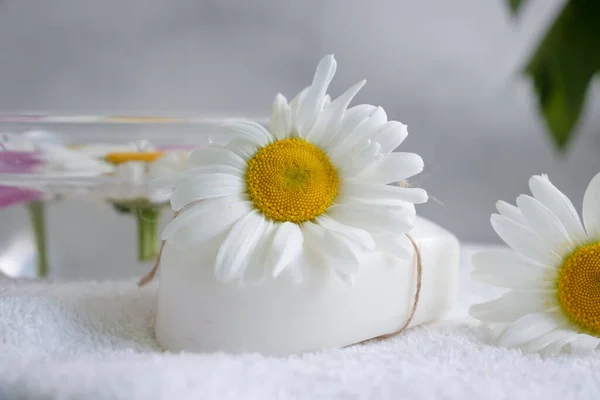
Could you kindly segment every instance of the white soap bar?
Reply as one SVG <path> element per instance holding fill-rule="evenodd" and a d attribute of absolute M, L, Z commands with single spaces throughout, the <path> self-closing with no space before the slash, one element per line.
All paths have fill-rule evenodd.
<path fill-rule="evenodd" d="M 380 253 L 360 268 L 352 287 L 325 268 L 311 267 L 312 275 L 299 284 L 286 277 L 270 278 L 258 286 L 242 286 L 222 283 L 215 278 L 213 262 L 215 255 L 196 250 L 180 251 L 167 243 L 162 256 L 155 331 L 157 340 L 165 349 L 173 351 L 224 352 L 258 352 L 268 355 L 282 355 L 342 347 L 397 330 L 406 321 L 414 299 L 416 279 L 415 259 L 403 260 Z M 419 218 L 411 234 L 420 248 L 422 256 L 422 288 L 417 310 L 410 326 L 443 318 L 451 309 L 456 298 L 459 255 L 459 243 L 452 234 L 429 221 Z"/>

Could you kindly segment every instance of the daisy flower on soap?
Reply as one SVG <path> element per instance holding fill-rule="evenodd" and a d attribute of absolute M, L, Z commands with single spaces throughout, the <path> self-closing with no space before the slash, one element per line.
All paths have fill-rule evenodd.
<path fill-rule="evenodd" d="M 485 322 L 501 323 L 498 344 L 508 347 L 519 347 L 525 351 L 553 353 L 564 349 L 576 353 L 585 353 L 597 348 L 600 343 L 600 173 L 591 180 L 585 194 L 583 204 L 582 223 L 575 208 L 569 199 L 551 183 L 547 176 L 532 176 L 529 185 L 533 196 L 522 195 L 517 198 L 517 207 L 504 202 L 497 203 L 499 214 L 492 215 L 491 223 L 498 235 L 511 247 L 512 251 L 493 250 L 476 254 L 473 258 L 474 269 L 473 277 L 488 284 L 509 289 L 502 297 L 485 303 L 472 306 L 469 313 L 474 317 Z"/>
<path fill-rule="evenodd" d="M 364 104 L 348 108 L 349 104 L 366 81 L 360 81 L 333 101 L 326 93 L 336 70 L 336 60 L 330 55 L 323 58 L 318 65 L 312 83 L 289 102 L 279 93 L 275 98 L 268 128 L 252 122 L 230 123 L 225 129 L 235 136 L 228 144 L 197 149 L 190 157 L 191 169 L 154 182 L 156 187 L 174 188 L 170 203 L 178 214 L 163 231 L 162 238 L 181 248 L 206 245 L 218 241 L 215 269 L 217 278 L 225 282 L 236 281 L 243 283 L 260 282 L 267 276 L 277 277 L 284 271 L 289 271 L 299 278 L 304 269 L 311 265 L 326 265 L 346 282 L 351 283 L 360 266 L 363 255 L 377 251 L 384 251 L 399 257 L 410 257 L 414 250 L 405 234 L 412 229 L 415 217 L 414 204 L 426 202 L 428 196 L 424 190 L 390 185 L 404 180 L 422 171 L 424 162 L 417 154 L 393 152 L 407 136 L 407 127 L 398 121 L 389 121 L 383 108 Z"/>

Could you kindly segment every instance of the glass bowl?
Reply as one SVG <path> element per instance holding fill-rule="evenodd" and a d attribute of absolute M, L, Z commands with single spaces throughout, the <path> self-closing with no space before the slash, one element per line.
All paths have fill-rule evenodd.
<path fill-rule="evenodd" d="M 263 118 L 206 115 L 202 116 L 169 116 L 10 114 L 0 114 L 0 227 L 0 273 L 14 277 L 50 277 L 58 279 L 119 279 L 141 276 L 150 269 L 160 246 L 159 233 L 162 225 L 173 217 L 168 204 L 170 193 L 153 189 L 148 185 L 152 179 L 186 168 L 188 156 L 194 148 L 227 141 L 229 137 L 218 128 L 229 121 L 244 119 L 264 123 Z"/>

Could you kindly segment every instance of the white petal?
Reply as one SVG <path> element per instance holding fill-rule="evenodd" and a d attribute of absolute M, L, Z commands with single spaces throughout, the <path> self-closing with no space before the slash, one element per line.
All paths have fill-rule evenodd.
<path fill-rule="evenodd" d="M 197 166 L 202 166 L 214 164 L 225 165 L 233 167 L 242 170 L 246 169 L 246 163 L 240 156 L 227 149 L 219 147 L 205 147 L 196 149 L 190 156 L 190 164 Z"/>
<path fill-rule="evenodd" d="M 373 234 L 373 239 L 374 237 L 378 249 L 383 250 L 403 259 L 408 259 L 412 257 L 414 250 L 412 244 L 406 235 L 398 234 L 391 234 L 380 233 L 376 234 Z"/>
<path fill-rule="evenodd" d="M 530 179 L 529 184 L 532 194 L 538 200 L 554 213 L 562 223 L 568 233 L 573 241 L 578 244 L 582 244 L 586 242 L 587 238 L 581 222 L 575 208 L 570 200 L 559 190 L 551 183 L 547 176 L 534 176 Z"/>
<path fill-rule="evenodd" d="M 259 124 L 252 121 L 240 121 L 224 124 L 222 128 L 229 133 L 233 133 L 240 137 L 253 141 L 262 147 L 274 142 L 274 137 L 270 134 L 266 128 Z"/>
<path fill-rule="evenodd" d="M 548 348 L 552 344 L 570 337 L 574 336 L 574 332 L 570 330 L 564 329 L 555 329 L 528 342 L 521 346 L 522 350 L 526 352 L 538 352 Z"/>
<path fill-rule="evenodd" d="M 310 222 L 307 222 L 302 225 L 302 230 L 305 235 L 309 235 L 309 246 L 316 246 L 322 253 L 322 255 L 326 261 L 328 267 L 333 269 L 336 274 L 345 282 L 349 284 L 353 284 L 353 278 L 359 269 L 359 263 L 353 247 L 344 237 L 334 232 L 326 230 L 317 225 Z"/>
<path fill-rule="evenodd" d="M 498 340 L 498 344 L 502 346 L 511 347 L 518 346 L 544 335 L 560 326 L 560 323 L 558 319 L 553 313 L 544 312 L 542 313 L 536 313 L 523 316 L 508 327 Z"/>
<path fill-rule="evenodd" d="M 146 176 L 146 162 L 130 161 L 131 162 L 126 162 L 116 166 L 115 171 L 116 176 L 122 181 L 134 185 L 140 185 L 144 183 Z"/>
<path fill-rule="evenodd" d="M 333 161 L 343 166 L 344 162 L 337 162 L 346 160 L 350 156 L 357 154 L 363 147 L 363 143 L 372 138 L 378 130 L 382 128 L 387 121 L 387 116 L 383 107 L 377 107 L 371 115 L 350 132 L 343 132 L 335 138 L 328 152 Z"/>
<path fill-rule="evenodd" d="M 404 207 L 378 206 L 357 203 L 355 204 L 335 204 L 328 209 L 327 214 L 333 218 L 344 224 L 366 230 L 372 233 L 381 233 L 404 234 L 412 229 L 414 222 L 414 208 Z"/>
<path fill-rule="evenodd" d="M 309 133 L 305 137 L 314 144 L 321 145 L 336 135 L 340 129 L 345 111 L 349 104 L 358 92 L 364 85 L 367 82 L 363 80 L 354 85 L 336 99 L 324 110 L 318 115 L 316 122 Z"/>
<path fill-rule="evenodd" d="M 378 162 L 383 156 L 380 154 L 381 146 L 378 142 L 374 142 L 370 140 L 366 140 L 365 145 L 361 150 L 346 159 L 346 163 L 342 163 L 340 170 L 341 175 L 346 179 L 353 177 Z"/>
<path fill-rule="evenodd" d="M 387 119 L 387 115 L 385 111 L 382 107 L 377 107 L 367 121 L 368 122 L 367 126 L 368 136 L 373 135 L 380 131 L 384 129 L 388 121 Z"/>
<path fill-rule="evenodd" d="M 361 248 L 367 250 L 373 250 L 375 247 L 375 243 L 371 235 L 367 232 L 365 230 L 345 225 L 326 215 L 322 215 L 316 218 L 317 224 L 327 230 L 330 230 L 336 232 L 352 241 Z"/>
<path fill-rule="evenodd" d="M 298 93 L 288 104 L 289 104 L 293 114 L 295 113 L 302 103 L 305 96 L 310 87 L 306 87 Z"/>
<path fill-rule="evenodd" d="M 212 174 L 208 175 L 197 175 L 191 180 L 184 182 L 177 186 L 172 195 L 170 202 L 173 210 L 178 211 L 188 204 L 200 200 L 219 197 L 223 197 L 243 193 L 245 188 L 245 182 L 240 178 L 224 174 Z"/>
<path fill-rule="evenodd" d="M 418 188 L 408 188 L 396 186 L 378 184 L 360 183 L 344 183 L 340 191 L 340 196 L 347 196 L 358 199 L 362 202 L 372 204 L 395 205 L 404 205 L 406 202 L 420 204 L 426 202 L 428 198 L 425 190 Z"/>
<path fill-rule="evenodd" d="M 222 198 L 205 200 L 194 205 L 189 209 L 181 213 L 168 223 L 162 232 L 161 237 L 162 240 L 171 240 L 181 246 L 185 246 L 199 242 L 211 239 L 229 230 L 236 221 L 244 215 L 248 214 L 252 209 L 252 203 L 241 199 L 237 196 Z"/>
<path fill-rule="evenodd" d="M 306 250 L 300 252 L 300 253 L 294 262 L 284 270 L 284 274 L 290 276 L 294 284 L 300 284 L 304 281 L 307 268 L 308 268 L 317 264 L 311 263 L 306 261 Z"/>
<path fill-rule="evenodd" d="M 596 240 L 600 240 L 600 172 L 590 182 L 584 196 L 583 205 L 583 210 L 582 214 L 585 227 L 587 231 L 587 235 Z"/>
<path fill-rule="evenodd" d="M 346 111 L 343 118 L 342 123 L 340 130 L 340 136 L 334 141 L 343 141 L 346 135 L 350 133 L 373 114 L 377 107 L 371 105 L 365 104 L 361 104 L 348 109 Z M 332 144 L 334 140 L 333 140 L 324 142 L 326 146 Z"/>
<path fill-rule="evenodd" d="M 333 55 L 328 55 L 321 59 L 316 69 L 314 77 L 311 85 L 308 89 L 303 97 L 302 102 L 298 104 L 297 121 L 298 132 L 303 138 L 307 135 L 316 121 L 316 117 L 321 110 L 328 87 L 335 73 L 337 65 Z"/>
<path fill-rule="evenodd" d="M 496 203 L 496 207 L 499 213 L 504 216 L 511 219 L 516 222 L 527 227 L 528 227 L 528 224 L 520 209 L 513 205 L 503 201 L 499 201 Z"/>
<path fill-rule="evenodd" d="M 564 228 L 561 222 L 549 209 L 537 200 L 530 196 L 524 195 L 520 195 L 517 199 L 517 205 L 533 231 L 548 243 L 549 247 L 555 252 L 561 256 L 567 256 L 575 249 L 568 234 Z"/>
<path fill-rule="evenodd" d="M 267 277 L 267 268 L 271 254 L 272 246 L 272 242 L 275 230 L 274 227 L 274 222 L 270 220 L 265 220 L 266 222 L 264 233 L 257 244 L 254 252 L 250 260 L 240 283 L 243 285 L 259 285 L 263 283 Z"/>
<path fill-rule="evenodd" d="M 278 94 L 275 98 L 273 105 L 271 118 L 270 121 L 270 130 L 275 139 L 280 140 L 289 136 L 292 128 L 292 121 L 291 108 L 288 104 L 286 98 L 282 94 Z"/>
<path fill-rule="evenodd" d="M 354 247 L 342 236 L 334 232 L 326 231 L 322 239 L 322 245 L 325 250 L 325 256 L 329 261 L 329 265 L 340 278 L 345 282 L 351 285 L 354 285 L 354 278 L 359 269 L 359 260 Z"/>
<path fill-rule="evenodd" d="M 265 218 L 260 215 L 255 209 L 240 219 L 233 227 L 221 245 L 217 254 L 215 262 L 215 272 L 218 279 L 224 282 L 232 281 L 243 276 L 249 261 L 252 257 L 258 243 L 264 234 L 267 225 Z"/>
<path fill-rule="evenodd" d="M 407 126 L 397 121 L 389 121 L 379 129 L 378 133 L 377 133 L 371 138 L 381 144 L 381 151 L 385 154 L 393 152 L 395 148 L 396 148 L 404 141 L 408 134 Z"/>
<path fill-rule="evenodd" d="M 494 229 L 497 233 L 511 248 L 524 257 L 542 266 L 556 266 L 562 263 L 562 259 L 557 254 L 551 250 L 541 238 L 527 228 L 508 218 L 494 213 L 491 218 L 491 222 Z"/>
<path fill-rule="evenodd" d="M 553 355 L 559 352 L 572 342 L 577 339 L 577 333 L 573 331 L 567 330 L 571 334 L 566 334 L 562 337 L 549 344 L 544 348 L 540 349 L 539 352 L 542 355 Z"/>
<path fill-rule="evenodd" d="M 323 229 L 314 229 L 317 224 L 305 223 L 300 225 L 303 237 L 303 248 L 294 262 L 284 270 L 283 274 L 290 276 L 296 284 L 302 283 L 306 278 L 311 268 L 322 268 L 329 267 L 326 260 L 322 255 L 321 240 L 323 233 Z"/>
<path fill-rule="evenodd" d="M 290 136 L 298 137 L 302 137 L 298 129 L 300 112 L 301 110 L 301 106 L 304 102 L 307 93 L 310 87 L 306 87 L 300 92 L 289 102 L 291 113 L 291 129 Z"/>
<path fill-rule="evenodd" d="M 148 170 L 149 169 L 150 176 L 157 178 L 158 177 L 165 177 L 177 172 L 183 171 L 189 169 L 188 161 L 190 152 L 178 152 L 169 151 L 154 162 L 150 163 Z"/>
<path fill-rule="evenodd" d="M 338 195 L 335 201 L 335 204 L 340 205 L 365 205 L 381 207 L 387 207 L 391 210 L 397 211 L 403 209 L 407 216 L 416 216 L 416 211 L 415 204 L 408 202 L 396 201 L 396 205 L 377 204 L 355 198 L 350 196 Z"/>
<path fill-rule="evenodd" d="M 587 355 L 592 351 L 597 348 L 600 343 L 600 339 L 586 334 L 579 334 L 570 344 L 571 353 L 581 356 Z"/>
<path fill-rule="evenodd" d="M 217 173 L 230 175 L 232 177 L 243 177 L 243 170 L 228 165 L 214 164 L 211 164 L 189 169 L 151 180 L 149 185 L 151 189 L 170 189 L 185 181 L 192 180 L 195 176 L 202 175 L 209 175 Z"/>
<path fill-rule="evenodd" d="M 246 138 L 238 137 L 231 140 L 225 147 L 227 149 L 233 152 L 241 157 L 245 161 L 247 161 L 253 157 L 259 149 L 259 145 L 255 142 Z"/>
<path fill-rule="evenodd" d="M 556 269 L 537 266 L 529 263 L 512 251 L 494 250 L 490 250 L 475 254 L 471 260 L 475 268 L 470 276 L 474 279 L 494 286 L 524 290 L 528 290 L 551 289 L 557 277 L 557 273 Z"/>
<path fill-rule="evenodd" d="M 509 291 L 500 297 L 496 299 L 480 304 L 474 304 L 469 310 L 469 315 L 477 319 L 488 322 L 512 322 L 528 314 L 545 311 L 556 307 L 556 303 L 552 298 L 552 292 Z"/>
<path fill-rule="evenodd" d="M 376 184 L 387 184 L 402 181 L 419 173 L 423 170 L 424 164 L 422 158 L 416 154 L 412 153 L 406 153 L 396 152 L 387 155 L 380 158 L 370 166 L 364 170 L 359 172 L 356 176 L 349 178 L 355 181 L 363 181 Z"/>
<path fill-rule="evenodd" d="M 114 170 L 114 166 L 108 163 L 103 160 L 99 160 L 91 156 L 67 148 L 61 144 L 52 143 L 40 141 L 35 141 L 34 145 L 38 151 L 38 154 L 50 170 L 64 172 L 66 171 L 75 172 L 81 176 L 88 176 L 99 175 L 105 173 L 109 173 Z"/>
<path fill-rule="evenodd" d="M 289 222 L 283 222 L 276 230 L 276 232 L 272 242 L 272 261 L 273 269 L 272 273 L 273 277 L 277 277 L 284 269 L 294 262 L 298 255 L 302 251 L 303 245 L 303 237 L 301 229 L 297 224 Z"/>

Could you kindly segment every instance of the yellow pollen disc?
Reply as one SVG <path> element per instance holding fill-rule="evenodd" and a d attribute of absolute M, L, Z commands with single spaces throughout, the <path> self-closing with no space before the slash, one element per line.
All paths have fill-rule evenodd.
<path fill-rule="evenodd" d="M 105 161 L 116 165 L 132 161 L 138 161 L 150 163 L 155 161 L 163 156 L 164 152 L 114 152 L 108 153 L 105 157 Z"/>
<path fill-rule="evenodd" d="M 571 321 L 587 332 L 596 336 L 600 336 L 600 242 L 580 247 L 566 259 L 559 273 L 557 282 L 558 286 L 558 299 L 560 307 Z"/>
<path fill-rule="evenodd" d="M 256 208 L 269 218 L 273 220 L 282 222 L 287 221 L 298 223 L 309 221 L 323 213 L 331 206 L 337 195 L 339 182 L 337 173 L 327 155 L 320 149 L 314 145 L 302 139 L 296 138 L 289 138 L 275 142 L 260 149 L 248 163 L 248 167 L 246 175 L 247 191 Z"/>

